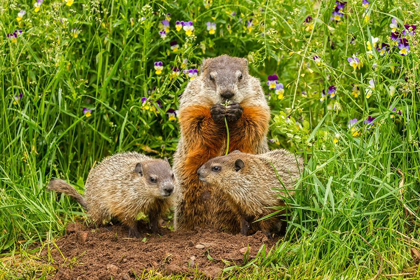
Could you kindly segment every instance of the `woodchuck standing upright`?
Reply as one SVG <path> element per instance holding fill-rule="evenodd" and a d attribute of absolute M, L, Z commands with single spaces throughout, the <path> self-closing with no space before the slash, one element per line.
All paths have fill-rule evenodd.
<path fill-rule="evenodd" d="M 95 223 L 100 224 L 104 221 L 113 217 L 117 217 L 121 222 L 129 227 L 129 235 L 133 237 L 139 237 L 137 216 L 141 212 L 149 215 L 150 225 L 154 233 L 159 233 L 159 228 L 158 223 L 160 216 L 166 212 L 173 204 L 174 196 L 173 194 L 176 183 L 174 175 L 167 160 L 154 159 L 138 153 L 132 152 L 128 152 L 114 155 L 104 159 L 101 163 L 91 170 L 88 176 L 85 186 L 85 197 L 81 196 L 75 189 L 63 180 L 55 179 L 51 180 L 47 189 L 66 194 L 76 199 L 87 211 L 90 217 Z"/>
<path fill-rule="evenodd" d="M 227 146 L 227 135 L 225 123 L 225 117 L 228 123 L 230 144 L 229 151 L 238 150 L 248 153 L 256 154 L 268 151 L 266 135 L 268 130 L 270 111 L 259 80 L 248 73 L 248 64 L 246 59 L 224 55 L 204 61 L 201 74 L 189 83 L 180 99 L 179 116 L 181 135 L 174 158 L 174 171 L 180 185 L 180 195 L 175 211 L 175 230 L 192 230 L 195 226 L 204 227 L 209 226 L 213 228 L 225 230 L 237 234 L 238 223 L 219 190 L 214 190 L 206 183 L 199 181 L 197 173 L 198 168 L 210 159 L 224 154 Z M 224 105 L 228 100 L 229 106 Z"/>
<path fill-rule="evenodd" d="M 260 230 L 269 235 L 273 232 L 278 232 L 281 227 L 281 220 L 276 218 L 272 218 L 252 224 L 251 223 L 275 211 L 266 207 L 284 205 L 283 201 L 279 195 L 285 196 L 294 194 L 293 188 L 303 169 L 303 161 L 300 157 L 296 157 L 285 150 L 275 150 L 267 153 L 256 155 L 235 151 L 228 155 L 214 158 L 205 163 L 198 171 L 199 179 L 208 183 L 226 195 L 232 208 L 241 224 L 241 233 L 246 235 L 251 227 L 256 230 Z"/>

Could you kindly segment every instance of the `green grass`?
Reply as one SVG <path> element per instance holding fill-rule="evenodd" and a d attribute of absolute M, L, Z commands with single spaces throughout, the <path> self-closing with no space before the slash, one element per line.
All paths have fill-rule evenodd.
<path fill-rule="evenodd" d="M 59 177 L 68 180 L 83 190 L 84 181 L 91 166 L 105 156 L 121 151 L 134 150 L 158 157 L 173 156 L 179 134 L 179 125 L 168 118 L 167 110 L 178 108 L 178 99 L 188 82 L 188 76 L 171 77 L 172 67 L 180 68 L 185 58 L 189 61 L 186 69 L 198 68 L 203 58 L 226 54 L 248 58 L 251 74 L 260 78 L 273 112 L 269 135 L 271 148 L 287 148 L 305 157 L 306 165 L 295 196 L 288 199 L 290 220 L 285 238 L 268 254 L 263 253 L 242 267 L 227 268 L 225 274 L 242 278 L 339 279 L 419 278 L 418 265 L 410 250 L 420 250 L 419 229 L 420 156 L 419 147 L 419 64 L 420 52 L 418 34 L 407 38 L 411 49 L 407 56 L 400 56 L 398 46 L 394 46 L 382 57 L 375 47 L 370 54 L 367 43 L 373 44 L 372 36 L 390 45 L 391 19 L 396 17 L 401 33 L 403 24 L 420 24 L 418 3 L 414 1 L 372 1 L 366 12 L 361 1 L 348 1 L 340 24 L 330 20 L 335 1 L 213 1 L 208 8 L 200 1 L 96 1 L 78 0 L 70 7 L 57 0 L 45 1 L 37 14 L 31 1 L 5 0 L 0 9 L 0 197 L 0 278 L 35 278 L 52 274 L 55 268 L 37 261 L 39 251 L 33 248 L 34 244 L 51 245 L 54 239 L 64 232 L 65 224 L 83 215 L 80 207 L 63 195 L 57 202 L 55 195 L 44 191 L 50 178 Z M 284 87 L 284 100 L 266 86 L 267 75 L 277 74 Z M 195 37 L 187 37 L 184 31 L 175 31 L 175 20 L 194 20 Z M 159 24 L 171 12 L 170 31 L 164 41 L 159 35 Z M 336 96 L 320 102 L 322 92 L 332 85 L 337 87 Z M 364 64 L 354 71 L 346 60 L 355 54 Z M 206 29 L 207 21 L 217 22 L 216 35 L 209 35 Z M 5 36 L 16 29 L 23 31 L 15 43 Z M 158 61 L 164 62 L 163 74 L 157 76 L 152 66 Z M 15 20 L 20 9 L 27 10 L 20 24 Z M 347 128 L 349 119 L 359 119 L 354 130 Z M 176 40 L 181 48 L 176 52 L 171 50 L 169 43 Z M 312 16 L 313 30 L 303 23 L 308 15 Z M 372 126 L 363 124 L 369 116 L 375 117 Z M 253 28 L 250 33 L 245 26 L 252 17 Z M 84 116 L 83 107 L 93 110 L 90 117 Z M 376 85 L 368 99 L 371 79 Z M 352 95 L 354 85 L 358 86 L 359 96 Z M 316 54 L 322 60 L 318 66 L 313 59 Z M 73 28 L 81 32 L 74 38 Z M 395 106 L 401 115 L 391 111 Z M 150 98 L 142 105 L 142 97 Z"/>

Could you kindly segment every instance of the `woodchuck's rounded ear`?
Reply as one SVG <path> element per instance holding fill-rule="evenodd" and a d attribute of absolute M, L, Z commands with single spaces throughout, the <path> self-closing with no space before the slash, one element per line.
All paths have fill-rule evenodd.
<path fill-rule="evenodd" d="M 143 170 L 142 165 L 141 163 L 137 163 L 134 171 L 135 172 L 139 174 L 141 175 L 139 176 L 143 176 Z"/>
<path fill-rule="evenodd" d="M 201 67 L 200 68 L 200 76 L 203 73 L 208 66 L 208 65 L 211 60 L 211 58 L 203 58 Z"/>
<path fill-rule="evenodd" d="M 235 169 L 237 172 L 243 168 L 244 168 L 245 164 L 244 163 L 241 159 L 237 159 L 235 162 Z"/>
<path fill-rule="evenodd" d="M 169 161 L 167 157 L 165 157 L 164 159 L 169 165 Z"/>
<path fill-rule="evenodd" d="M 239 150 L 235 150 L 233 151 L 229 154 L 240 153 L 242 152 Z"/>
<path fill-rule="evenodd" d="M 201 75 L 203 73 L 206 66 L 205 66 L 208 59 L 204 58 L 203 57 L 202 64 L 199 70 L 200 70 L 199 73 Z"/>
<path fill-rule="evenodd" d="M 245 58 L 243 58 L 244 61 L 246 66 L 248 66 L 248 60 Z"/>

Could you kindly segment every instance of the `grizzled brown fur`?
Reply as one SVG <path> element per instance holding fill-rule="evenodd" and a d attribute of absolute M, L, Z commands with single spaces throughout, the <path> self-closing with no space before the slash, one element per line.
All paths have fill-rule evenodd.
<path fill-rule="evenodd" d="M 200 179 L 208 183 L 227 197 L 233 212 L 237 215 L 237 219 L 241 224 L 241 233 L 246 235 L 251 227 L 255 230 L 261 230 L 267 234 L 280 230 L 281 222 L 278 218 L 273 218 L 261 221 L 253 224 L 252 222 L 261 218 L 273 212 L 273 210 L 266 207 L 284 205 L 283 201 L 279 195 L 286 196 L 294 194 L 294 185 L 303 170 L 303 160 L 295 156 L 284 150 L 276 150 L 266 153 L 257 155 L 244 153 L 236 151 L 228 155 L 214 158 L 205 163 L 198 171 Z M 284 185 L 280 183 L 279 178 L 280 178 Z"/>
<path fill-rule="evenodd" d="M 117 217 L 121 222 L 129 227 L 129 232 L 130 236 L 139 237 L 139 233 L 137 228 L 138 224 L 136 218 L 140 212 L 148 214 L 153 232 L 158 232 L 158 221 L 161 215 L 168 211 L 173 204 L 175 180 L 174 175 L 168 162 L 160 159 L 153 159 L 144 155 L 132 152 L 128 152 L 114 155 L 105 159 L 98 165 L 90 171 L 85 186 L 85 197 L 81 196 L 75 189 L 63 180 L 55 179 L 50 181 L 48 189 L 63 193 L 73 197 L 87 210 L 90 217 L 95 223 L 101 224 L 103 221 L 108 220 L 112 217 Z"/>
<path fill-rule="evenodd" d="M 227 134 L 224 119 L 227 118 L 230 136 L 230 151 L 237 150 L 254 154 L 262 153 L 268 151 L 266 136 L 270 117 L 270 112 L 259 80 L 249 75 L 247 61 L 242 58 L 237 58 L 224 55 L 204 61 L 201 75 L 189 83 L 180 100 L 179 117 L 181 129 L 181 137 L 174 158 L 174 172 L 179 182 L 180 192 L 175 212 L 175 229 L 192 229 L 196 226 L 203 227 L 209 226 L 218 229 L 223 229 L 233 233 L 237 233 L 238 225 L 236 217 L 231 211 L 224 195 L 218 190 L 199 180 L 197 173 L 198 168 L 210 159 L 222 155 L 226 149 Z M 222 104 L 229 102 L 227 107 Z"/>

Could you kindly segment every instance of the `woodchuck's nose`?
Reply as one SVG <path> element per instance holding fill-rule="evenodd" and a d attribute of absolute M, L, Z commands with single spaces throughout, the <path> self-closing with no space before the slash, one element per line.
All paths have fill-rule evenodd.
<path fill-rule="evenodd" d="M 200 167 L 197 172 L 197 176 L 198 175 L 200 181 L 204 181 L 204 174 L 203 167 Z"/>
<path fill-rule="evenodd" d="M 174 189 L 174 186 L 172 185 L 167 185 L 163 187 L 163 191 L 166 196 L 170 196 L 172 193 Z"/>
<path fill-rule="evenodd" d="M 226 99 L 229 99 L 233 97 L 234 95 L 235 94 L 229 91 L 226 91 L 222 93 L 221 92 L 221 96 Z"/>

